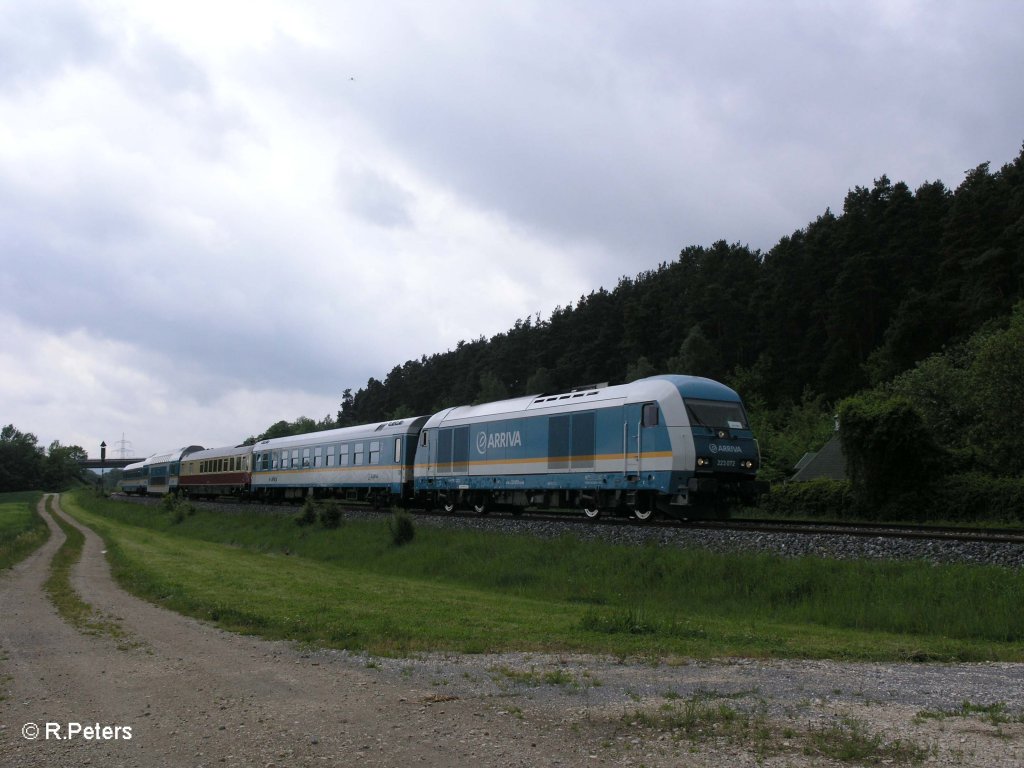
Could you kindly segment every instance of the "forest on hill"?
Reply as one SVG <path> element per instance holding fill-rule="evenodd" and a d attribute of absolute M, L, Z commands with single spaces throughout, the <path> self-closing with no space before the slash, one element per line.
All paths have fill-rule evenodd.
<path fill-rule="evenodd" d="M 833 415 L 841 399 L 890 381 L 936 353 L 964 343 L 991 324 L 1008 323 L 1012 307 L 1024 297 L 1024 149 L 1016 159 L 994 172 L 986 162 L 967 172 L 962 183 L 952 191 L 940 181 L 927 182 L 914 190 L 883 175 L 870 186 L 849 190 L 840 213 L 829 210 L 764 253 L 726 242 L 684 248 L 676 260 L 619 281 L 613 289 L 599 288 L 545 317 L 520 318 L 507 332 L 458 343 L 455 349 L 405 362 L 354 392 L 346 389 L 337 418 L 276 423 L 262 437 L 435 412 L 448 406 L 572 388 L 595 382 L 618 383 L 659 372 L 687 373 L 723 380 L 738 390 L 754 413 L 771 473 L 783 473 L 804 451 L 821 444 L 831 434 Z"/>

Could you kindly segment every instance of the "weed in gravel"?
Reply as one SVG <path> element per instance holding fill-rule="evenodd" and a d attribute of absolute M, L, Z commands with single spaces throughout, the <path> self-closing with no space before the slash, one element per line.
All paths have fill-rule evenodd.
<path fill-rule="evenodd" d="M 737 707 L 721 698 L 737 699 L 750 695 L 755 691 L 745 691 L 720 696 L 712 691 L 699 691 L 684 701 L 673 699 L 662 704 L 655 710 L 639 710 L 623 715 L 624 725 L 660 731 L 674 740 L 686 739 L 692 744 L 714 741 L 722 741 L 751 750 L 760 762 L 773 755 L 796 751 L 812 757 L 825 757 L 841 762 L 865 765 L 882 764 L 915 764 L 924 761 L 930 755 L 927 750 L 913 743 L 899 740 L 887 741 L 881 736 L 871 732 L 862 721 L 847 718 L 826 727 L 802 731 L 791 725 L 778 726 L 767 720 L 767 703 L 760 699 L 752 709 Z"/>
<path fill-rule="evenodd" d="M 539 672 L 532 666 L 529 670 L 516 670 L 504 665 L 490 668 L 491 677 L 501 688 L 505 682 L 530 687 L 539 687 L 543 685 L 548 685 L 574 689 L 579 689 L 581 685 L 580 681 L 568 671 L 561 669 Z"/>
<path fill-rule="evenodd" d="M 969 717 L 977 715 L 981 721 L 996 726 L 1011 723 L 1024 723 L 1024 713 L 1013 715 L 1008 712 L 1004 701 L 986 705 L 976 704 L 966 700 L 958 707 L 951 710 L 923 710 L 917 713 L 914 719 L 918 723 L 930 719 L 943 720 L 949 717 Z"/>
<path fill-rule="evenodd" d="M 864 722 L 853 718 L 844 718 L 837 723 L 810 731 L 804 751 L 808 755 L 819 755 L 843 762 L 866 764 L 921 763 L 928 757 L 928 751 L 918 745 L 898 739 L 887 743 L 880 734 L 871 733 Z"/>
<path fill-rule="evenodd" d="M 692 743 L 697 743 L 712 739 L 724 739 L 732 743 L 748 743 L 759 755 L 770 754 L 770 731 L 763 711 L 746 712 L 722 701 L 711 701 L 699 694 L 680 702 L 665 702 L 654 711 L 638 710 L 624 715 L 623 720 L 627 725 L 667 732 L 675 740 L 686 739 Z"/>

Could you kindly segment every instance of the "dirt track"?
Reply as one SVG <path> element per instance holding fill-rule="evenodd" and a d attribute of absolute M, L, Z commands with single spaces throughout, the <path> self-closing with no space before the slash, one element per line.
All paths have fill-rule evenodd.
<path fill-rule="evenodd" d="M 53 534 L 45 546 L 0 580 L 0 766 L 196 766 L 473 765 L 514 766 L 755 764 L 757 752 L 742 740 L 708 738 L 697 742 L 629 725 L 623 715 L 650 701 L 654 710 L 667 691 L 757 691 L 771 721 L 801 727 L 843 714 L 858 717 L 887 739 L 908 738 L 929 750 L 929 763 L 1019 766 L 1024 760 L 1024 726 L 1018 723 L 990 726 L 968 717 L 912 724 L 914 713 L 926 708 L 950 708 L 967 699 L 976 703 L 1003 701 L 1020 712 L 1024 675 L 1023 665 L 843 665 L 814 662 L 725 662 L 679 666 L 626 665 L 610 660 L 520 656 L 374 660 L 333 652 L 308 653 L 292 646 L 229 634 L 134 598 L 111 580 L 100 539 L 87 528 L 84 554 L 72 582 L 87 603 L 118 620 L 131 641 L 81 633 L 61 620 L 42 589 L 52 557 L 64 536 L 42 509 Z M 778 736 L 759 765 L 821 765 L 820 756 L 805 755 Z M 546 669 L 553 665 L 583 686 L 538 685 L 493 670 Z M 67 737 L 70 723 L 122 729 L 118 738 Z M 44 731 L 36 739 L 24 738 L 22 729 L 33 722 Z M 60 724 L 62 739 L 45 738 L 46 723 Z"/>

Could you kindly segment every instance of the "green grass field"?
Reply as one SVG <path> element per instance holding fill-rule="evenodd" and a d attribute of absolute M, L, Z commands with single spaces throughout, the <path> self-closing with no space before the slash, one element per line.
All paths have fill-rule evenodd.
<path fill-rule="evenodd" d="M 38 492 L 0 493 L 0 570 L 5 569 L 22 559 L 44 543 L 49 535 L 49 530 L 43 521 L 35 511 L 42 494 Z"/>
<path fill-rule="evenodd" d="M 552 540 L 417 526 L 415 540 L 401 547 L 393 545 L 384 513 L 379 521 L 347 522 L 335 530 L 296 526 L 290 516 L 247 513 L 165 511 L 78 493 L 63 500 L 65 508 L 105 537 L 117 578 L 130 590 L 173 609 L 240 631 L 328 646 L 395 654 L 434 650 L 477 652 L 512 650 L 578 651 L 663 658 L 732 656 L 833 658 L 885 660 L 1024 660 L 1024 613 L 1019 610 L 1019 595 L 1024 593 L 1024 573 L 1000 568 L 782 558 L 764 555 L 718 555 L 702 551 L 587 543 L 568 537 Z"/>

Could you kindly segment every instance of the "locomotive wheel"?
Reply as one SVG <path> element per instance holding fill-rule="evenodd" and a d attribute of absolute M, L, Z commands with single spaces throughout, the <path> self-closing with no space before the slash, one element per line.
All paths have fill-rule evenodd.
<path fill-rule="evenodd" d="M 588 519 L 595 520 L 600 516 L 600 509 L 595 506 L 585 506 L 583 509 L 584 514 Z"/>
<path fill-rule="evenodd" d="M 651 519 L 653 515 L 653 511 L 649 509 L 644 509 L 638 508 L 634 510 L 634 515 L 638 521 L 647 521 Z"/>
<path fill-rule="evenodd" d="M 482 516 L 487 513 L 487 507 L 485 502 L 481 500 L 479 503 L 474 503 L 473 507 L 474 511 L 477 515 Z"/>
<path fill-rule="evenodd" d="M 454 502 L 450 502 L 446 501 L 443 505 L 443 508 L 446 513 L 450 513 L 454 512 L 456 506 Z"/>

